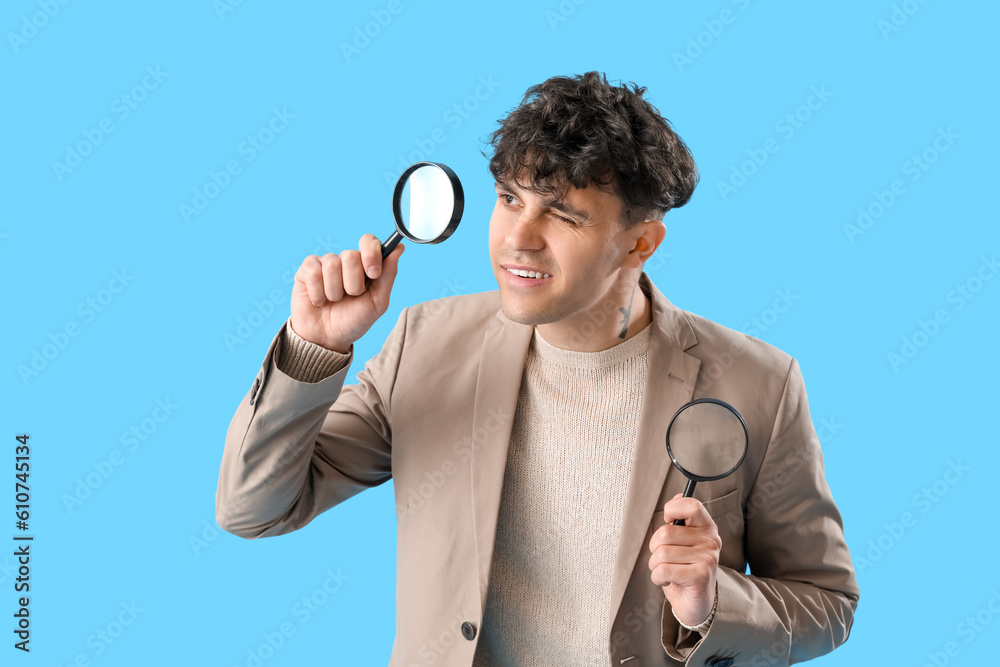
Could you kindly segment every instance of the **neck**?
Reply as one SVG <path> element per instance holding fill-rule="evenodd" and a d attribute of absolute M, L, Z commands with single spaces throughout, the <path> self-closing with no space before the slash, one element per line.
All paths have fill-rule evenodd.
<path fill-rule="evenodd" d="M 571 319 L 535 326 L 539 333 L 548 343 L 559 348 L 584 352 L 595 352 L 608 349 L 627 340 L 643 329 L 652 321 L 650 300 L 636 282 L 631 290 L 608 297 L 598 304 L 589 312 Z"/>

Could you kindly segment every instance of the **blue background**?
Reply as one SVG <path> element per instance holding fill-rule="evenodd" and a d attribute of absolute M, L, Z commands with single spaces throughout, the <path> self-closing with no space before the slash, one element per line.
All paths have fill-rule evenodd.
<path fill-rule="evenodd" d="M 814 664 L 977 664 L 995 657 L 1000 599 L 995 510 L 997 333 L 1000 280 L 992 280 L 999 246 L 995 202 L 996 3 L 791 2 L 631 3 L 438 3 L 365 1 L 346 7 L 316 2 L 71 2 L 12 0 L 2 10 L 3 143 L 0 266 L 5 316 L 2 376 L 0 508 L 13 541 L 13 436 L 27 431 L 32 447 L 32 653 L 12 649 L 13 557 L 0 555 L 2 663 L 243 665 L 284 622 L 295 630 L 263 665 L 385 664 L 394 636 L 395 522 L 391 484 L 363 493 L 291 535 L 249 542 L 219 531 L 214 519 L 214 497 L 226 428 L 289 309 L 291 276 L 306 255 L 355 248 L 362 233 L 391 233 L 390 184 L 406 164 L 423 158 L 445 163 L 460 174 L 467 194 L 465 221 L 450 241 L 438 247 L 409 244 L 388 312 L 357 345 L 353 375 L 380 347 L 402 307 L 444 295 L 496 289 L 487 254 L 487 229 L 494 198 L 482 141 L 531 83 L 594 69 L 640 85 L 690 146 L 703 178 L 689 205 L 666 215 L 668 236 L 646 271 L 674 304 L 767 340 L 799 358 L 863 595 L 847 645 Z M 320 590 L 330 571 L 341 578 L 340 588 L 306 617 L 300 600 Z M 205 188 L 230 160 L 240 169 L 221 189 Z M 117 633 L 119 617 L 131 623 L 108 644 L 97 631 Z M 894 180 L 905 190 L 879 212 Z M 854 231 L 860 207 L 879 214 Z M 146 427 L 145 441 L 122 440 L 129 429 Z M 172 406 L 166 420 L 154 421 L 158 400 Z M 192 216 L 197 190 L 214 195 Z M 288 124 L 268 136 L 276 108 Z M 253 154 L 243 142 L 260 134 L 263 149 Z M 748 163 L 772 139 L 766 163 Z M 979 631 L 961 625 L 979 612 Z"/>

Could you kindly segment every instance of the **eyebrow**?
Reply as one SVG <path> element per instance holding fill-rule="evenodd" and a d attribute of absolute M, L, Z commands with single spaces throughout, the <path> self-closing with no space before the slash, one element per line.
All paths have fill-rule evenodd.
<path fill-rule="evenodd" d="M 551 197 L 542 200 L 543 205 L 575 217 L 584 222 L 590 222 L 591 218 L 590 214 L 584 210 L 574 207 L 560 198 Z M 495 187 L 506 190 L 522 190 L 514 184 L 500 180 L 496 180 Z"/>

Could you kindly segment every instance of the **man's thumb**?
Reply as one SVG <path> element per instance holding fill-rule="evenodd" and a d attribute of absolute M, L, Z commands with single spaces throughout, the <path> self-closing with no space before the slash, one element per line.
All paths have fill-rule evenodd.
<path fill-rule="evenodd" d="M 380 312 L 384 312 L 388 307 L 390 294 L 398 269 L 399 259 L 405 248 L 401 242 L 383 261 L 382 266 L 382 271 L 378 278 L 372 281 L 370 288 L 371 295 L 373 300 Z"/>

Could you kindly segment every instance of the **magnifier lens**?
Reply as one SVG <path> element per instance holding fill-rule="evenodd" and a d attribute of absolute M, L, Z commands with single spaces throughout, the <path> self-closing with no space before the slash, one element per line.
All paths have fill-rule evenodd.
<path fill-rule="evenodd" d="M 746 450 L 747 442 L 746 432 L 742 420 L 735 411 L 723 405 L 711 402 L 691 403 L 676 414 L 669 428 L 667 439 L 667 445 L 673 461 L 687 477 L 705 481 L 724 477 L 734 471 L 741 462 Z"/>
<path fill-rule="evenodd" d="M 441 169 L 433 165 L 427 165 L 418 168 L 412 172 L 403 188 L 400 201 L 400 211 L 403 224 L 409 234 L 418 239 L 428 241 L 435 239 L 444 232 L 453 215 L 455 203 L 455 194 L 447 174 Z"/>

